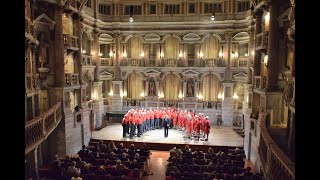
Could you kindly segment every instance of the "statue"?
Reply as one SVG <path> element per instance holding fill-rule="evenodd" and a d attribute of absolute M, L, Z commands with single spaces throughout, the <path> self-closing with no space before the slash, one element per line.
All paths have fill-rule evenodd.
<path fill-rule="evenodd" d="M 149 95 L 151 96 L 155 96 L 155 84 L 154 80 L 151 80 L 149 83 Z"/>
<path fill-rule="evenodd" d="M 190 80 L 187 84 L 187 97 L 194 97 L 194 83 L 191 81 Z"/>
<path fill-rule="evenodd" d="M 39 57 L 40 67 L 43 68 L 44 68 L 45 62 L 46 64 L 47 54 L 47 46 L 45 44 L 41 44 L 39 47 Z"/>

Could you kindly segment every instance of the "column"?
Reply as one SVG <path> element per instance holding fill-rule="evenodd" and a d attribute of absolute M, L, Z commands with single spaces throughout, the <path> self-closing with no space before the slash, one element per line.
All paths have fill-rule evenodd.
<path fill-rule="evenodd" d="M 145 82 L 145 90 L 144 93 L 145 91 L 145 96 L 149 96 L 149 82 L 147 79 Z"/>
<path fill-rule="evenodd" d="M 144 66 L 148 67 L 149 65 L 150 67 L 150 58 L 149 54 L 150 50 L 150 44 L 145 44 L 144 47 L 144 58 L 143 56 L 144 62 Z"/>
<path fill-rule="evenodd" d="M 252 52 L 253 52 L 255 48 L 254 37 L 254 29 L 252 26 L 249 31 L 249 36 L 248 53 L 247 70 L 247 84 L 252 84 L 252 72 L 250 68 L 252 65 L 253 61 L 253 57 Z"/>
<path fill-rule="evenodd" d="M 160 49 L 160 44 L 155 44 L 156 51 L 155 66 L 159 67 L 160 65 L 160 60 L 161 62 L 160 57 L 160 52 L 161 54 Z"/>
<path fill-rule="evenodd" d="M 78 41 L 77 41 L 79 49 L 76 53 L 76 64 L 77 62 L 75 69 L 76 71 L 79 75 L 79 83 L 80 85 L 84 84 L 82 74 L 83 76 L 82 69 L 82 55 L 81 51 L 82 45 L 82 41 L 81 24 L 81 18 L 82 18 L 79 13 L 74 15 L 74 34 L 78 37 Z"/>
<path fill-rule="evenodd" d="M 186 89 L 187 84 L 186 83 L 186 78 L 184 78 L 183 81 L 183 86 L 184 98 L 187 96 Z"/>
<path fill-rule="evenodd" d="M 200 48 L 200 44 L 195 44 L 195 54 L 194 65 L 195 67 L 199 66 L 200 56 L 199 58 Z"/>
<path fill-rule="evenodd" d="M 261 54 L 260 50 L 255 50 L 254 57 L 254 76 L 260 76 L 260 72 L 261 58 Z M 257 13 L 255 15 L 256 19 L 255 26 L 255 36 L 259 34 L 260 32 L 261 34 L 262 28 L 261 24 L 262 20 L 262 13 L 261 11 L 257 11 Z M 257 42 L 257 38 L 256 37 L 255 42 Z"/>
<path fill-rule="evenodd" d="M 180 43 L 179 47 L 178 60 L 179 58 L 178 65 L 179 66 L 183 66 L 184 58 L 183 46 L 185 45 L 181 44 Z M 180 58 L 180 53 L 182 55 Z"/>
<path fill-rule="evenodd" d="M 93 97 L 95 108 L 94 126 L 95 128 L 99 128 L 101 125 L 104 118 L 104 113 L 105 115 L 104 108 L 104 103 L 102 95 L 102 87 L 103 81 L 94 81 L 93 84 L 93 89 L 94 89 L 93 93 Z"/>
<path fill-rule="evenodd" d="M 114 74 L 115 76 L 115 80 L 120 81 L 121 79 L 120 69 L 119 65 L 120 49 L 120 42 L 121 36 L 118 32 L 115 36 L 115 57 L 116 61 L 114 62 L 116 62 L 115 66 L 115 70 Z"/>
<path fill-rule="evenodd" d="M 278 40 L 279 42 L 278 34 L 279 26 L 277 18 L 278 18 L 279 12 L 279 6 L 278 1 L 272 0 L 270 6 L 270 16 L 269 27 L 268 48 L 268 57 L 267 68 L 266 87 L 267 91 L 273 91 L 277 89 L 278 89 L 278 83 L 277 85 L 278 77 Z"/>
<path fill-rule="evenodd" d="M 183 66 L 186 67 L 188 66 L 188 44 L 183 44 L 184 55 L 183 56 Z"/>
<path fill-rule="evenodd" d="M 227 59 L 226 57 L 227 61 L 226 68 L 225 77 L 225 81 L 231 81 L 232 79 L 231 64 L 231 53 L 232 43 L 232 39 L 233 33 L 231 32 L 226 32 L 225 37 L 226 35 L 227 45 Z"/>
<path fill-rule="evenodd" d="M 100 51 L 99 40 L 99 31 L 97 30 L 93 30 L 93 38 L 92 47 L 91 51 L 93 64 L 96 66 L 94 70 L 94 80 L 95 82 L 99 81 L 100 62 L 100 58 L 99 55 Z"/>
<path fill-rule="evenodd" d="M 224 91 L 224 97 L 222 103 L 222 115 L 223 125 L 228 126 L 233 126 L 233 96 L 233 89 L 234 83 L 223 83 Z"/>
<path fill-rule="evenodd" d="M 64 60 L 64 51 L 63 32 L 62 21 L 63 9 L 58 7 L 55 11 L 54 13 L 55 27 L 54 33 L 55 41 L 55 47 L 54 45 L 55 53 L 55 60 L 54 64 L 55 74 L 55 85 L 59 87 L 63 87 L 65 84 L 65 79 Z"/>

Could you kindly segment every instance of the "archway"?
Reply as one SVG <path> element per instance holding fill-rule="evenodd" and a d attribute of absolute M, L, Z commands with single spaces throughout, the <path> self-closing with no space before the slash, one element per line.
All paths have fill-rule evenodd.
<path fill-rule="evenodd" d="M 88 55 L 90 55 L 91 51 L 91 42 L 86 32 L 83 32 L 82 37 L 82 53 Z"/>
<path fill-rule="evenodd" d="M 202 46 L 203 57 L 204 59 L 213 58 L 218 58 L 220 47 L 220 43 L 219 39 L 213 36 L 210 36 L 205 39 L 204 40 Z"/>
<path fill-rule="evenodd" d="M 178 99 L 179 89 L 180 79 L 179 81 L 179 76 L 173 73 L 169 73 L 171 74 L 167 74 L 162 81 L 162 83 L 164 99 L 169 100 L 174 100 Z"/>
<path fill-rule="evenodd" d="M 127 97 L 129 98 L 136 99 L 140 99 L 141 97 L 141 93 L 143 93 L 143 79 L 141 75 L 135 72 L 132 72 L 128 77 L 128 88 Z"/>
<path fill-rule="evenodd" d="M 179 42 L 177 38 L 173 37 L 169 37 L 165 40 L 164 45 L 164 49 L 165 51 L 164 56 L 165 58 L 169 58 L 178 59 L 179 55 Z"/>
<path fill-rule="evenodd" d="M 223 88 L 217 76 L 213 74 L 208 74 L 204 76 L 201 82 L 201 89 L 200 91 L 204 101 L 217 101 L 218 99 L 218 94 L 221 93 Z"/>
<path fill-rule="evenodd" d="M 130 58 L 137 58 L 139 59 L 141 54 L 143 51 L 142 43 L 141 40 L 137 37 L 132 37 L 128 40 L 127 45 L 127 57 Z"/>

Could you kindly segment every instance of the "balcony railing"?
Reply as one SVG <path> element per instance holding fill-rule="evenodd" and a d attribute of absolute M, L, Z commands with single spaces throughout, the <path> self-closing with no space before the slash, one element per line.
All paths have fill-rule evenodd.
<path fill-rule="evenodd" d="M 295 163 L 292 162 L 284 153 L 273 140 L 269 134 L 267 129 L 266 122 L 265 118 L 261 118 L 261 129 L 260 140 L 258 150 L 262 164 L 263 171 L 266 178 L 272 180 L 279 179 L 294 180 L 295 178 Z"/>
<path fill-rule="evenodd" d="M 67 34 L 64 34 L 63 36 L 64 44 L 65 48 L 74 50 L 78 50 L 79 49 L 78 46 L 77 39 L 79 38 L 76 36 L 71 35 Z"/>
<path fill-rule="evenodd" d="M 162 63 L 164 67 L 177 67 L 178 65 L 179 59 L 167 58 L 163 59 L 162 58 Z"/>
<path fill-rule="evenodd" d="M 121 64 L 121 65 L 126 66 L 144 66 L 144 59 L 132 58 L 126 58 L 125 60 L 124 58 Z"/>
<path fill-rule="evenodd" d="M 110 58 L 100 58 L 101 62 L 101 66 L 112 66 L 112 59 Z"/>
<path fill-rule="evenodd" d="M 62 117 L 61 106 L 61 102 L 59 102 L 51 108 L 50 109 L 39 116 L 25 123 L 25 154 L 29 153 L 30 151 L 36 147 L 42 142 L 46 139 L 59 123 Z"/>
<path fill-rule="evenodd" d="M 256 38 L 256 49 L 267 49 L 268 41 L 268 33 L 261 33 L 257 35 Z"/>
<path fill-rule="evenodd" d="M 25 78 L 26 82 L 25 84 L 26 86 L 26 92 L 28 92 L 35 91 L 40 89 L 40 83 L 39 74 L 37 74 L 27 73 L 26 76 L 26 80 Z"/>
<path fill-rule="evenodd" d="M 82 61 L 83 65 L 92 65 L 92 56 L 88 55 L 86 55 L 82 54 Z"/>
<path fill-rule="evenodd" d="M 65 73 L 65 81 L 67 86 L 72 86 L 79 85 L 79 74 L 75 73 Z"/>

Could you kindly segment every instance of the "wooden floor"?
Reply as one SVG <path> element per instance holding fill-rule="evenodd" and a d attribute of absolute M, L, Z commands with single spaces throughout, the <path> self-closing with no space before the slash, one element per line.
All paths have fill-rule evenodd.
<path fill-rule="evenodd" d="M 168 138 L 164 138 L 164 130 L 160 129 L 149 131 L 145 133 L 140 137 L 135 136 L 132 140 L 128 137 L 124 138 L 122 136 L 122 127 L 120 123 L 113 123 L 109 124 L 101 130 L 92 132 L 92 139 L 110 140 L 117 141 L 143 142 L 159 143 L 168 144 L 183 144 L 215 146 L 243 147 L 243 138 L 232 129 L 233 128 L 227 127 L 215 126 L 211 127 L 210 135 L 209 136 L 208 141 L 199 140 L 193 139 L 188 139 L 185 132 L 173 129 L 169 129 Z"/>

